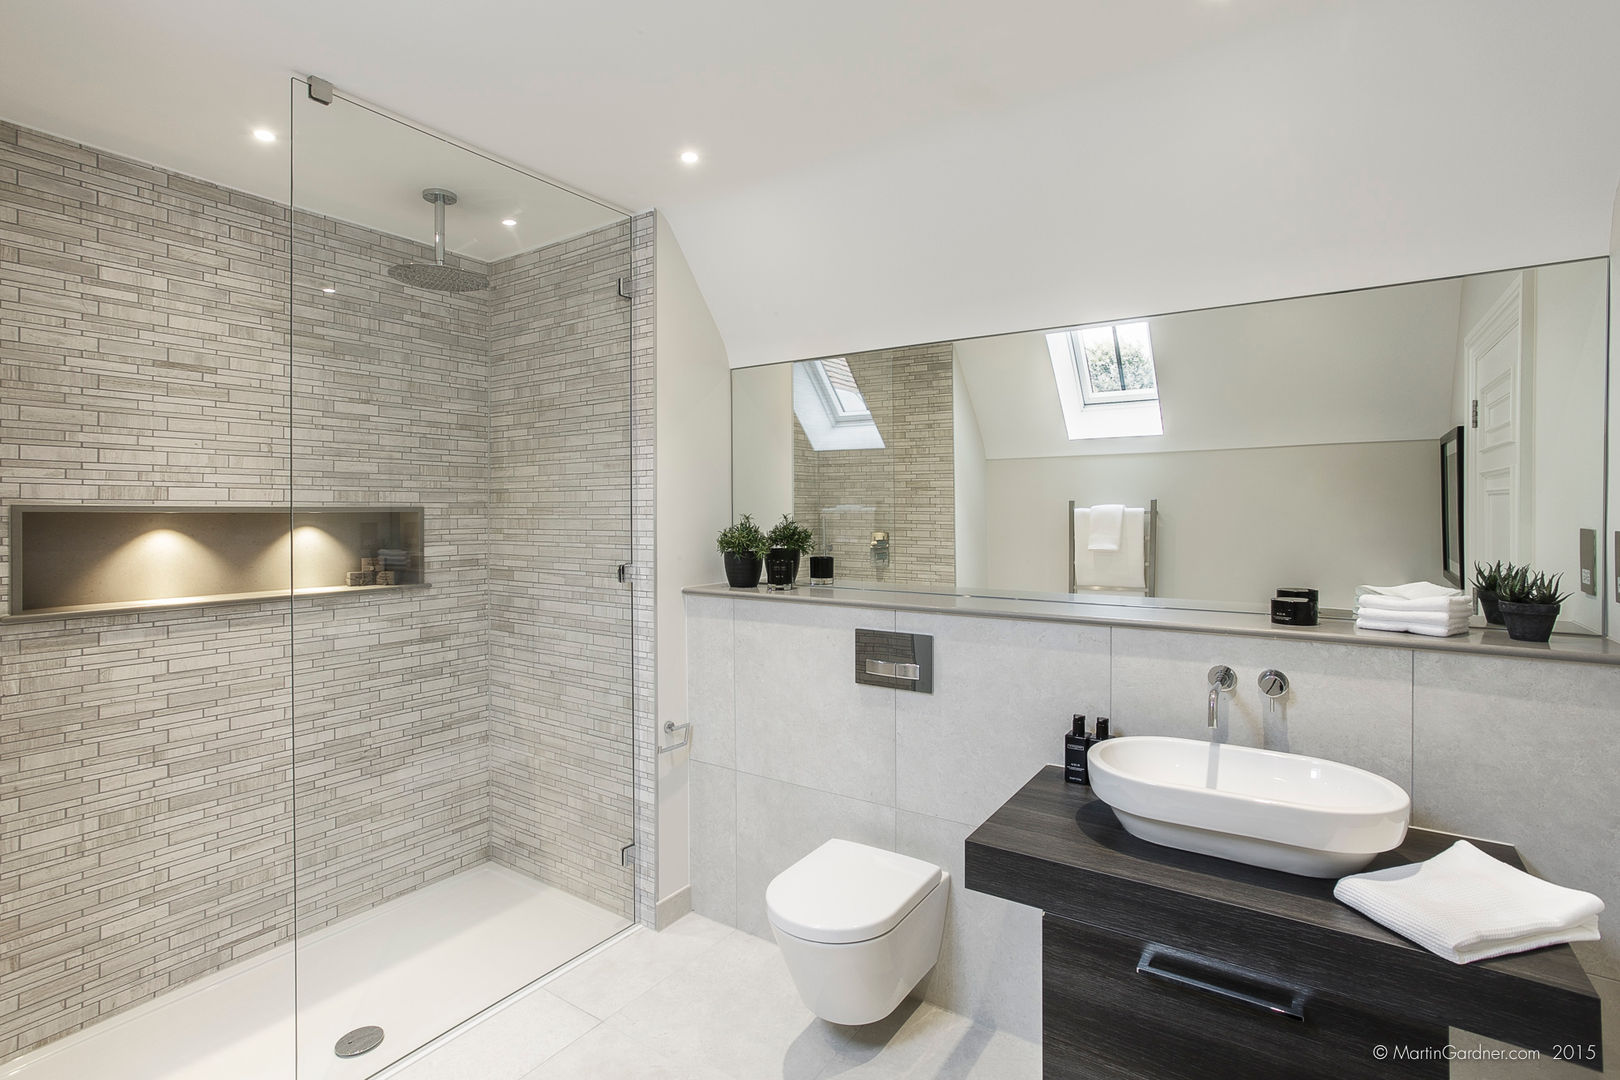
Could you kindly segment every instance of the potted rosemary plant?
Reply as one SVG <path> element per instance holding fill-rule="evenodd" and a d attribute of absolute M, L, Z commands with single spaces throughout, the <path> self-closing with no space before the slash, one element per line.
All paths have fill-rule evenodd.
<path fill-rule="evenodd" d="M 1488 567 L 1476 562 L 1474 578 L 1474 593 L 1487 622 L 1494 625 L 1504 625 L 1498 606 L 1498 597 L 1502 582 L 1506 578 L 1516 573 L 1518 568 L 1512 564 L 1499 561 Z"/>
<path fill-rule="evenodd" d="M 1543 572 L 1531 573 L 1529 567 L 1518 567 L 1498 585 L 1498 606 L 1510 638 L 1522 641 L 1545 642 L 1549 639 L 1563 602 L 1570 594 L 1559 592 L 1562 574 L 1555 574 L 1550 578 Z"/>
<path fill-rule="evenodd" d="M 765 535 L 747 513 L 737 522 L 720 531 L 717 537 L 717 548 L 723 555 L 728 584 L 733 588 L 753 588 L 758 585 L 763 565 L 763 559 L 768 546 Z"/>
<path fill-rule="evenodd" d="M 784 582 L 771 581 L 774 586 L 789 584 L 797 579 L 801 556 L 814 550 L 814 536 L 812 530 L 798 523 L 791 516 L 784 514 L 780 522 L 775 525 L 766 536 L 768 562 L 774 558 L 785 559 L 792 568 Z"/>

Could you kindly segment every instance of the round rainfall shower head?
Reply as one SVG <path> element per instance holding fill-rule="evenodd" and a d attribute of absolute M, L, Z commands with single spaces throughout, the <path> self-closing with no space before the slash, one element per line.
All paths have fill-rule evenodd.
<path fill-rule="evenodd" d="M 488 280 L 484 275 L 440 264 L 418 263 L 393 265 L 388 271 L 389 276 L 414 287 L 443 292 L 464 292 L 484 290 L 488 288 Z"/>
<path fill-rule="evenodd" d="M 389 267 L 388 275 L 408 285 L 440 292 L 464 292 L 488 289 L 488 279 L 483 275 L 445 265 L 445 208 L 458 202 L 454 191 L 429 187 L 422 192 L 423 199 L 434 205 L 435 223 L 435 263 L 406 263 Z"/>

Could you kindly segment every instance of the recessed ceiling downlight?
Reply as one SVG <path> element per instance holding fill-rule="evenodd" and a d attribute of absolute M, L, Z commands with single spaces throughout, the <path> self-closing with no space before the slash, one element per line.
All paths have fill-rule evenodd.
<path fill-rule="evenodd" d="M 700 156 L 697 151 L 688 149 L 680 153 L 679 158 L 682 163 L 689 166 L 698 164 L 700 160 Z"/>
<path fill-rule="evenodd" d="M 266 128 L 255 128 L 252 133 L 254 138 L 259 141 L 265 143 L 273 143 L 277 140 L 277 136 L 275 132 Z"/>
<path fill-rule="evenodd" d="M 516 219 L 508 218 L 501 221 L 502 225 L 509 228 L 515 227 L 517 223 Z"/>

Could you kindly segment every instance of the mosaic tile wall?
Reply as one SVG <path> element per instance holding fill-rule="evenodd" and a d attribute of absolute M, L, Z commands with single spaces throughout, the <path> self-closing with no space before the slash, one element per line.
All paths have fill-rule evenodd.
<path fill-rule="evenodd" d="M 511 861 L 618 910 L 627 910 L 627 872 L 618 866 L 618 846 L 630 840 L 630 807 L 578 807 L 567 793 L 616 775 L 622 803 L 631 782 L 628 746 L 610 746 L 626 693 L 622 648 L 628 626 L 591 640 L 598 663 L 558 659 L 577 679 L 614 688 L 587 708 L 573 690 L 566 704 L 513 704 L 527 694 L 548 694 L 562 685 L 557 675 L 535 679 L 534 665 L 498 690 L 501 650 L 554 619 L 576 619 L 571 590 L 613 568 L 626 531 L 597 547 L 557 554 L 562 575 L 543 578 L 491 535 L 521 547 L 575 513 L 603 520 L 627 506 L 627 446 L 618 494 L 552 476 L 516 511 L 498 488 L 537 443 L 513 408 L 491 409 L 497 323 L 508 356 L 552 364 L 557 348 L 626 382 L 628 301 L 578 318 L 558 275 L 591 266 L 591 294 L 616 277 L 606 270 L 607 250 L 624 268 L 627 230 L 565 244 L 498 268 L 492 293 L 462 297 L 406 290 L 383 273 L 424 248 L 342 223 L 298 214 L 294 251 L 293 396 L 288 396 L 288 211 L 279 205 L 0 123 L 0 501 L 277 505 L 423 505 L 427 515 L 429 590 L 0 624 L 0 1061 L 287 939 L 292 929 L 292 777 L 296 742 L 300 931 L 364 909 L 489 857 Z M 521 827 L 602 830 L 590 843 L 540 842 L 518 852 Z M 565 770 L 552 787 L 540 786 L 565 824 L 545 823 L 521 782 Z M 602 399 L 577 398 L 581 432 L 614 422 Z M 520 753 L 512 753 L 512 731 L 531 716 L 551 725 Z M 540 322 L 557 315 L 558 333 L 527 334 L 513 312 Z M 0 606 L 9 592 L 9 554 L 0 535 Z M 551 502 L 553 478 L 580 497 L 576 506 Z M 546 401 L 554 416 L 569 417 L 568 401 Z M 589 454 L 563 469 L 592 469 Z"/>
<path fill-rule="evenodd" d="M 952 346 L 949 342 L 848 355 L 848 363 L 885 444 L 883 449 L 813 451 L 799 424 L 794 425 L 794 517 L 817 533 L 818 540 L 835 556 L 835 575 L 842 580 L 930 583 L 955 579 L 955 535 Z M 873 558 L 871 532 L 889 533 L 889 557 L 886 565 Z M 807 560 L 800 567 L 801 582 L 809 572 Z"/>

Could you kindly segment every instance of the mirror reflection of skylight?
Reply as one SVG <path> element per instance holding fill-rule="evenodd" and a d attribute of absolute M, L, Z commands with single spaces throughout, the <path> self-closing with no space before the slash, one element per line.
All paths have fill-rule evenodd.
<path fill-rule="evenodd" d="M 793 369 L 793 402 L 795 415 L 813 450 L 882 449 L 884 442 L 847 359 L 833 358 L 796 362 Z"/>
<path fill-rule="evenodd" d="M 1073 328 L 1045 335 L 1069 440 L 1163 435 L 1162 417 L 1148 321 Z"/>

